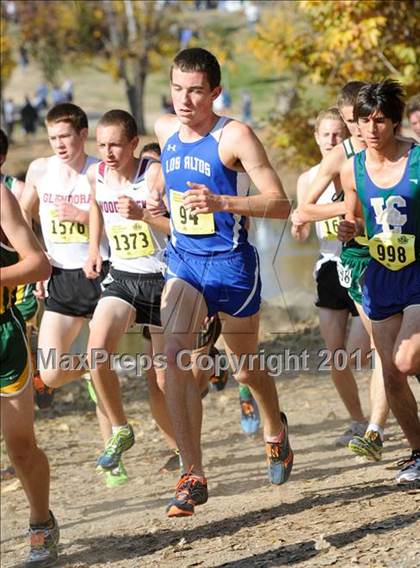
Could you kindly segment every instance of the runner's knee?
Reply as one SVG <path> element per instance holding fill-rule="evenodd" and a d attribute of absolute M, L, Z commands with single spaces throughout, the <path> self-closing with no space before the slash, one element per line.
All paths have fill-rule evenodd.
<path fill-rule="evenodd" d="M 414 374 L 418 371 L 419 355 L 416 351 L 415 346 L 408 339 L 402 342 L 397 351 L 394 358 L 396 366 L 400 372 L 406 375 L 409 374 Z"/>
<path fill-rule="evenodd" d="M 255 372 L 253 372 L 247 369 L 242 369 L 234 373 L 234 377 L 237 382 L 243 385 L 252 385 L 256 378 L 256 376 Z"/>
<path fill-rule="evenodd" d="M 29 435 L 25 436 L 13 437 L 6 441 L 8 455 L 13 465 L 18 468 L 27 469 L 32 466 L 35 452 L 36 452 L 37 448 L 34 437 Z"/>
<path fill-rule="evenodd" d="M 386 392 L 390 395 L 394 397 L 399 395 L 402 389 L 405 385 L 407 380 L 405 375 L 400 372 L 396 367 L 391 367 L 393 368 L 383 369 L 383 375 Z"/>
<path fill-rule="evenodd" d="M 46 386 L 54 388 L 60 381 L 60 377 L 62 376 L 62 372 L 60 368 L 48 368 L 40 370 L 40 374 L 41 378 Z"/>

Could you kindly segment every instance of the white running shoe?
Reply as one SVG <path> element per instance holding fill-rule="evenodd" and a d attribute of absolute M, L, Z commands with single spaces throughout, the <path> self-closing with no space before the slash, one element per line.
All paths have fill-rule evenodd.
<path fill-rule="evenodd" d="M 347 447 L 351 439 L 355 436 L 359 436 L 363 437 L 365 433 L 368 423 L 366 422 L 360 422 L 352 421 L 349 428 L 340 436 L 335 440 L 335 445 L 338 447 Z"/>
<path fill-rule="evenodd" d="M 398 484 L 403 484 L 407 483 L 420 482 L 420 457 L 417 452 L 415 456 L 413 451 L 409 458 L 398 463 L 398 465 L 403 466 L 401 470 L 396 474 L 396 480 Z"/>

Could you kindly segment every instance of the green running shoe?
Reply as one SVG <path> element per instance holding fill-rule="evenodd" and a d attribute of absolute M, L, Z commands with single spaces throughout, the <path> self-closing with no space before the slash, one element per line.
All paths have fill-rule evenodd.
<path fill-rule="evenodd" d="M 57 565 L 59 536 L 60 536 L 58 524 L 52 512 L 50 510 L 51 526 L 30 526 L 29 530 L 30 544 L 30 551 L 25 563 L 25 568 L 43 568 L 52 567 Z"/>
<path fill-rule="evenodd" d="M 114 488 L 124 484 L 129 480 L 128 476 L 124 465 L 121 459 L 117 467 L 111 470 L 105 471 L 104 474 L 105 483 L 108 488 Z"/>
<path fill-rule="evenodd" d="M 365 433 L 363 437 L 355 435 L 350 441 L 347 447 L 354 453 L 365 458 L 370 461 L 380 461 L 382 457 L 383 442 L 378 432 L 370 430 Z"/>
<path fill-rule="evenodd" d="M 87 391 L 91 400 L 97 405 L 97 397 L 96 392 L 93 385 L 92 379 L 90 377 L 85 379 L 85 383 L 86 385 Z"/>
<path fill-rule="evenodd" d="M 129 424 L 121 428 L 108 440 L 106 447 L 102 455 L 97 459 L 97 466 L 99 466 L 106 470 L 111 470 L 117 467 L 120 462 L 122 453 L 131 448 L 135 442 L 135 436 L 132 428 Z"/>

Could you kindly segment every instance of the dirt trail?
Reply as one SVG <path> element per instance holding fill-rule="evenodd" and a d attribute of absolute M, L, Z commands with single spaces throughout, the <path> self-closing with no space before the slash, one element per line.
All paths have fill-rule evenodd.
<path fill-rule="evenodd" d="M 303 568 L 320 566 L 409 568 L 420 565 L 419 524 L 420 495 L 418 491 L 397 488 L 393 482 L 397 460 L 407 456 L 407 447 L 394 420 L 390 419 L 383 461 L 376 464 L 359 463 L 348 450 L 335 448 L 333 441 L 346 427 L 345 413 L 325 373 L 287 373 L 276 381 L 282 404 L 288 415 L 295 458 L 295 465 L 290 481 L 282 487 L 268 486 L 261 437 L 248 438 L 240 433 L 238 391 L 232 380 L 223 393 L 210 393 L 204 403 L 203 447 L 210 494 L 209 502 L 198 509 L 194 518 L 172 520 L 165 517 L 164 510 L 177 480 L 176 474 L 158 475 L 158 471 L 168 455 L 150 418 L 145 385 L 143 379 L 125 379 L 123 385 L 128 414 L 136 429 L 137 443 L 124 460 L 132 481 L 119 489 L 107 489 L 93 467 L 100 445 L 94 412 L 82 387 L 74 384 L 58 393 L 54 411 L 37 419 L 37 432 L 40 445 L 47 450 L 52 470 L 51 505 L 61 525 L 61 566 L 80 568 L 113 566 L 117 568 L 191 566 L 240 568 L 290 565 Z M 19 566 L 25 556 L 27 544 L 23 534 L 26 528 L 27 506 L 23 493 L 16 480 L 1 483 L 2 563 L 3 568 Z M 359 373 L 363 402 L 367 401 L 368 374 Z M 304 345 L 317 344 L 317 337 L 310 333 L 300 337 Z M 420 394 L 420 384 L 411 380 L 417 399 Z"/>

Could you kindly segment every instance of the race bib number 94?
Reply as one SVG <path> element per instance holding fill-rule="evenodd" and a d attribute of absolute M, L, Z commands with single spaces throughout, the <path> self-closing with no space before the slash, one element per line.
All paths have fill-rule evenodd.
<path fill-rule="evenodd" d="M 66 244 L 87 243 L 89 239 L 89 234 L 88 225 L 79 223 L 72 221 L 59 221 L 56 209 L 50 209 L 50 240 L 55 243 Z"/>
<path fill-rule="evenodd" d="M 207 235 L 215 233 L 214 213 L 197 214 L 193 215 L 190 210 L 185 208 L 183 204 L 183 193 L 171 189 L 170 192 L 171 214 L 175 228 L 180 234 L 195 235 Z"/>
<path fill-rule="evenodd" d="M 371 256 L 390 270 L 397 271 L 401 269 L 415 261 L 415 235 L 388 232 L 377 234 L 369 240 L 369 251 Z"/>
<path fill-rule="evenodd" d="M 129 225 L 114 225 L 109 228 L 110 243 L 113 254 L 119 258 L 124 259 L 132 259 L 152 255 L 155 250 L 148 224 L 142 221 L 137 221 Z"/>

